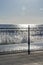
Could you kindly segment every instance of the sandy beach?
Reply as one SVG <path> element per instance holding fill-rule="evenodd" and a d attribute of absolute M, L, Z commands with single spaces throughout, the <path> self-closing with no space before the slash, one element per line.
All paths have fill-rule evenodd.
<path fill-rule="evenodd" d="M 4 55 L 0 55 L 0 65 L 43 65 L 43 51 L 38 51 L 34 52 L 31 52 L 29 56 L 28 53 L 23 53 L 11 54 Z"/>

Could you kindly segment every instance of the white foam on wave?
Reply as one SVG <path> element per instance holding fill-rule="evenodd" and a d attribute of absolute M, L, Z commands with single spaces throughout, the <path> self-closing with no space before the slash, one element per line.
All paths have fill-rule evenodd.
<path fill-rule="evenodd" d="M 0 52 L 6 51 L 10 51 L 23 50 L 28 50 L 28 44 L 26 43 L 22 44 L 16 44 L 4 45 L 0 45 Z M 43 49 L 43 46 L 38 45 L 40 46 L 32 44 L 30 46 L 30 50 L 38 50 Z"/>

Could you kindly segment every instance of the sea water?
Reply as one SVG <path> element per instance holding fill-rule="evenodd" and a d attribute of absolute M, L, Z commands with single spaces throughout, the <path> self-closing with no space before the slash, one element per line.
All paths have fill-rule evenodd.
<path fill-rule="evenodd" d="M 0 45 L 0 52 L 7 51 L 11 51 L 22 50 L 26 50 L 27 52 L 28 48 L 28 43 L 21 43 L 17 44 L 12 44 L 4 45 Z M 30 43 L 30 51 L 35 50 L 39 50 L 43 49 L 43 43 Z"/>

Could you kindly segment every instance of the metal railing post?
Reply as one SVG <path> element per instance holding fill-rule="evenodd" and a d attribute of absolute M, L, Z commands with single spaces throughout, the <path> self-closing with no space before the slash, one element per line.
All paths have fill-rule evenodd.
<path fill-rule="evenodd" d="M 30 54 L 30 26 L 28 24 L 28 54 Z"/>

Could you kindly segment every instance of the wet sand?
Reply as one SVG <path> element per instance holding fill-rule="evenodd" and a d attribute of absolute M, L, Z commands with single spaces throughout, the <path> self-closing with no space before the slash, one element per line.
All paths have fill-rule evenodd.
<path fill-rule="evenodd" d="M 4 55 L 0 55 L 0 65 L 43 65 L 43 51 L 39 51 L 41 52 L 37 51 L 35 52 L 31 52 L 29 56 L 28 53 L 23 53 L 11 54 Z"/>

